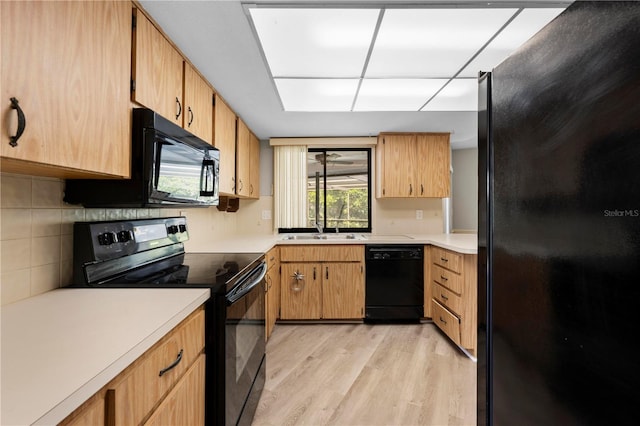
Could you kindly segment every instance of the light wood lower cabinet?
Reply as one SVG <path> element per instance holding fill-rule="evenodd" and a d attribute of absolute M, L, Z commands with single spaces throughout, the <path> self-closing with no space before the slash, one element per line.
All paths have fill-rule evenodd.
<path fill-rule="evenodd" d="M 184 376 L 176 385 L 145 423 L 146 426 L 185 425 L 204 425 L 204 398 L 194 398 L 194 396 L 203 395 L 205 390 L 205 355 L 201 354 Z"/>
<path fill-rule="evenodd" d="M 266 296 L 265 300 L 266 306 L 266 320 L 265 325 L 266 339 L 268 339 L 273 331 L 276 321 L 279 317 L 280 305 L 280 271 L 279 248 L 275 247 L 267 252 L 266 257 L 268 270 L 266 276 Z"/>
<path fill-rule="evenodd" d="M 188 425 L 203 424 L 204 414 L 204 308 L 199 308 L 85 403 L 63 421 L 61 425 L 139 425 L 148 421 L 152 424 L 179 424 Z"/>
<path fill-rule="evenodd" d="M 344 319 L 360 319 L 364 317 L 364 246 L 360 245 L 333 246 L 327 245 L 313 245 L 305 246 L 281 246 L 281 320 Z"/>
<path fill-rule="evenodd" d="M 425 316 L 432 317 L 434 324 L 440 328 L 450 339 L 476 357 L 477 348 L 477 254 L 463 254 L 433 246 L 426 246 L 425 251 L 425 298 L 424 302 Z"/>

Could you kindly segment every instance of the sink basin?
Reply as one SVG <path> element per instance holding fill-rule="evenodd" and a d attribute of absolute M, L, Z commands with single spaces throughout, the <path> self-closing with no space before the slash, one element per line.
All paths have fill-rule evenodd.
<path fill-rule="evenodd" d="M 339 240 L 364 240 L 367 238 L 363 235 L 355 234 L 298 234 L 294 235 L 285 235 L 281 240 L 330 240 L 334 241 Z"/>

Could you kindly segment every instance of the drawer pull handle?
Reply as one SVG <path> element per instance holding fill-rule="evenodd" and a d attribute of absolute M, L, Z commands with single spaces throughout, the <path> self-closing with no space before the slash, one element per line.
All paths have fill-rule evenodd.
<path fill-rule="evenodd" d="M 442 317 L 438 318 L 440 319 L 440 321 L 446 325 L 447 324 L 447 320 L 446 322 Z"/>
<path fill-rule="evenodd" d="M 444 300 L 448 300 L 448 297 L 443 294 L 441 294 L 441 298 Z"/>
<path fill-rule="evenodd" d="M 445 281 L 449 281 L 447 280 L 449 279 L 441 275 L 440 278 Z"/>
<path fill-rule="evenodd" d="M 183 349 L 181 349 L 178 354 L 177 358 L 176 359 L 173 363 L 166 367 L 161 370 L 160 370 L 159 374 L 160 378 L 162 376 L 169 371 L 174 368 L 181 362 L 183 354 Z"/>
<path fill-rule="evenodd" d="M 449 260 L 443 257 L 439 258 L 441 259 L 441 261 L 445 262 L 449 262 L 447 261 Z"/>

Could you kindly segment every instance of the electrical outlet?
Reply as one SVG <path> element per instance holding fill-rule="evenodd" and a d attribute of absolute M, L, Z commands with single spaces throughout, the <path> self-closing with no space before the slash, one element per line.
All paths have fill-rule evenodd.
<path fill-rule="evenodd" d="M 272 216 L 271 215 L 271 210 L 262 210 L 261 216 L 262 220 L 271 220 Z"/>
<path fill-rule="evenodd" d="M 416 220 L 422 220 L 423 218 L 423 210 L 416 210 Z"/>

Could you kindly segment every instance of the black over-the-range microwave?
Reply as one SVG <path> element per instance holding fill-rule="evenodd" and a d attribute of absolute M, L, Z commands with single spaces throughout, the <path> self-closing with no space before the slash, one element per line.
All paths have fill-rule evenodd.
<path fill-rule="evenodd" d="M 66 181 L 64 201 L 73 204 L 81 204 L 86 207 L 123 208 L 169 207 L 189 207 L 219 205 L 219 167 L 220 157 L 219 150 L 186 130 L 149 109 L 134 108 L 132 120 L 132 139 L 131 178 L 122 180 L 70 179 Z"/>

